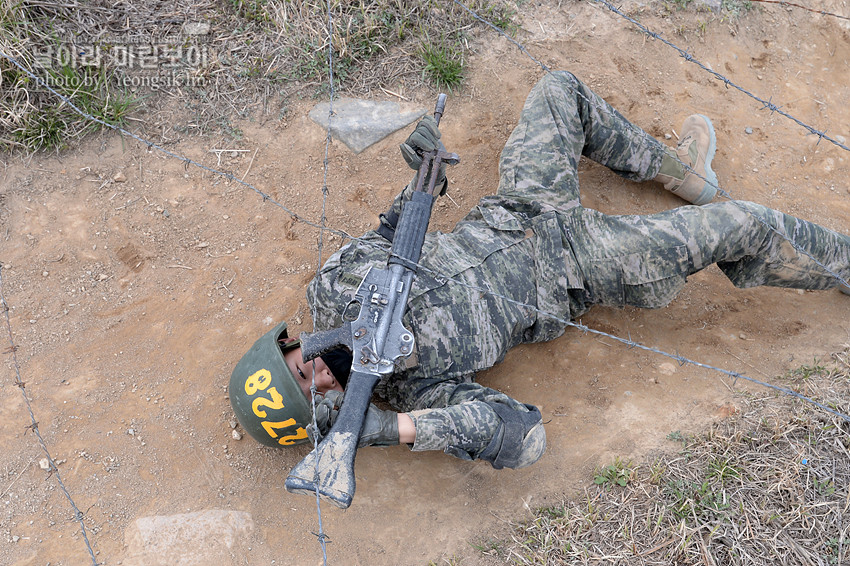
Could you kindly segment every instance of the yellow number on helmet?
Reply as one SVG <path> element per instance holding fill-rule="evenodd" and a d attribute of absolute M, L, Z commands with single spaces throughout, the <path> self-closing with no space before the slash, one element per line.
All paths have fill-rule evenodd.
<path fill-rule="evenodd" d="M 266 407 L 277 410 L 284 408 L 283 398 L 281 394 L 279 394 L 275 387 L 273 387 L 268 389 L 267 393 L 271 395 L 271 400 L 261 397 L 254 399 L 252 406 L 254 414 L 261 418 L 266 418 L 267 414 L 266 411 L 260 409 L 260 407 Z"/>
<path fill-rule="evenodd" d="M 256 372 L 247 378 L 245 382 L 245 392 L 249 395 L 254 395 L 259 390 L 265 390 L 271 382 L 271 373 L 265 369 L 261 369 Z"/>
<path fill-rule="evenodd" d="M 271 438 L 278 438 L 278 433 L 273 429 L 279 428 L 283 428 L 297 424 L 294 418 L 291 418 L 284 421 L 275 422 L 263 421 L 262 420 L 261 424 Z"/>
<path fill-rule="evenodd" d="M 283 437 L 278 440 L 279 444 L 286 446 L 294 444 L 296 440 L 304 439 L 308 438 L 307 432 L 303 427 L 299 427 L 294 435 L 288 435 Z"/>

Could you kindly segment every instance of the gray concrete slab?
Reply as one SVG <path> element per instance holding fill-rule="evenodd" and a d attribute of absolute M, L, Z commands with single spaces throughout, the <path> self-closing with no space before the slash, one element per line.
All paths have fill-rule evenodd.
<path fill-rule="evenodd" d="M 242 560 L 234 561 L 234 546 L 253 530 L 253 521 L 249 513 L 222 509 L 210 509 L 202 511 L 166 516 L 153 516 L 138 518 L 130 525 L 125 533 L 127 553 L 123 562 L 124 566 L 234 566 L 243 564 Z"/>
<path fill-rule="evenodd" d="M 374 101 L 350 98 L 341 98 L 333 101 L 334 114 L 331 120 L 331 134 L 355 153 L 359 153 L 396 131 L 416 121 L 426 113 L 426 109 L 416 109 L 402 108 L 398 103 L 389 101 Z M 308 114 L 311 119 L 327 130 L 328 124 L 329 102 L 316 104 Z"/>

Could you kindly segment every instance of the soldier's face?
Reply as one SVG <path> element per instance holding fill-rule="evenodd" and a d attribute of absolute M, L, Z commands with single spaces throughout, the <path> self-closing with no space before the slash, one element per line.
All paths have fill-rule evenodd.
<path fill-rule="evenodd" d="M 284 357 L 286 362 L 308 401 L 311 400 L 311 395 L 310 390 L 315 374 L 315 382 L 318 393 L 323 394 L 331 390 L 344 391 L 343 387 L 337 380 L 323 360 L 319 357 L 309 362 L 303 362 L 300 346 L 284 352 Z"/>

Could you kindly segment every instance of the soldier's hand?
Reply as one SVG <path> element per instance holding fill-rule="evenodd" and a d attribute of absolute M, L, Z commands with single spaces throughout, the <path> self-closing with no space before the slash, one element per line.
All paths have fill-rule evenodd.
<path fill-rule="evenodd" d="M 441 134 L 437 126 L 436 120 L 431 116 L 425 116 L 419 123 L 414 131 L 400 147 L 403 157 L 411 169 L 418 170 L 422 161 L 422 155 L 440 147 L 439 141 Z"/>
<path fill-rule="evenodd" d="M 419 123 L 414 131 L 400 147 L 403 158 L 411 169 L 418 170 L 421 165 L 423 154 L 437 149 L 445 151 L 445 147 L 440 140 L 441 134 L 437 126 L 436 120 L 431 116 L 425 116 Z M 444 194 L 446 189 L 445 180 L 445 166 L 443 163 L 440 168 L 436 186 L 444 186 L 439 194 Z"/>
<path fill-rule="evenodd" d="M 393 411 L 385 411 L 378 408 L 370 403 L 358 443 L 358 447 L 371 445 L 386 446 L 399 444 L 398 419 L 397 413 Z M 344 399 L 344 393 L 333 390 L 327 392 L 316 407 L 316 422 L 318 429 L 317 441 L 321 441 L 336 421 Z M 307 428 L 311 439 L 317 434 L 311 423 Z"/>
<path fill-rule="evenodd" d="M 335 391 L 329 391 L 323 396 L 319 394 L 316 395 L 317 403 L 315 409 L 315 425 L 312 423 L 307 426 L 307 431 L 309 438 L 317 443 L 321 442 L 332 426 L 335 421 L 339 410 L 339 405 L 336 403 L 337 399 L 331 393 L 339 393 L 340 398 L 343 394 Z M 341 405 L 341 397 L 339 401 Z"/>

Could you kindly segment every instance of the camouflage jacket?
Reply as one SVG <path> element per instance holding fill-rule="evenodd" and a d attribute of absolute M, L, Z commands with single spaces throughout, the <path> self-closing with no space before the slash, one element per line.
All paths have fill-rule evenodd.
<path fill-rule="evenodd" d="M 474 374 L 501 361 L 509 349 L 521 343 L 550 340 L 563 333 L 565 325 L 560 321 L 585 312 L 582 283 L 572 252 L 563 242 L 561 215 L 534 202 L 496 196 L 484 198 L 450 233 L 432 232 L 427 234 L 404 322 L 416 335 L 417 363 L 383 380 L 376 391 L 397 410 L 410 412 L 418 430 L 414 450 L 440 449 L 464 459 L 478 458 L 500 430 L 502 420 L 492 406 L 526 413 L 534 409 L 498 392 L 473 382 Z M 370 266 L 385 267 L 392 245 L 375 231 L 370 231 L 333 254 L 308 287 L 308 299 L 317 329 L 329 329 L 343 324 L 343 312 Z M 412 191 L 412 184 L 396 197 L 391 210 L 398 213 Z"/>

